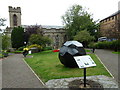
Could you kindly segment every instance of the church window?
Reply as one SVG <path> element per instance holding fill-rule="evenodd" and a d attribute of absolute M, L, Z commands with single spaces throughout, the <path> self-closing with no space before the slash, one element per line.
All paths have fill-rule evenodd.
<path fill-rule="evenodd" d="M 57 35 L 55 36 L 55 40 L 56 48 L 60 47 L 59 46 L 59 36 Z"/>
<path fill-rule="evenodd" d="M 17 15 L 15 13 L 13 16 L 13 25 L 16 26 L 17 26 Z"/>

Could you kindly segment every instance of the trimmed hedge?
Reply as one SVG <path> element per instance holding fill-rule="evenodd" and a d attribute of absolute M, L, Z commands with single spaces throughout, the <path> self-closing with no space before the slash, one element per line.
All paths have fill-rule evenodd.
<path fill-rule="evenodd" d="M 110 41 L 112 42 L 107 41 L 94 43 L 90 43 L 88 46 L 90 47 L 88 48 L 93 48 L 94 47 L 98 49 L 109 49 L 117 51 L 119 50 L 120 52 L 120 40 L 116 40 L 114 41 Z"/>
<path fill-rule="evenodd" d="M 44 46 L 43 51 L 49 50 L 52 50 L 52 47 L 48 46 L 50 47 L 45 47 Z"/>

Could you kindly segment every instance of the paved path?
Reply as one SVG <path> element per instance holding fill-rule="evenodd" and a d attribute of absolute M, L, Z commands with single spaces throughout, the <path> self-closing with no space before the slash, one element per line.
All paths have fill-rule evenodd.
<path fill-rule="evenodd" d="M 0 90 L 1 90 L 2 86 L 2 59 L 0 59 Z"/>
<path fill-rule="evenodd" d="M 102 62 L 107 68 L 113 76 L 114 77 L 116 81 L 120 83 L 120 80 L 118 78 L 118 54 L 113 54 L 112 52 L 114 51 L 100 49 L 96 49 L 95 51 L 95 55 L 96 53 L 97 55 L 101 60 Z"/>
<path fill-rule="evenodd" d="M 23 55 L 19 54 L 15 54 L 15 55 L 10 56 L 6 59 L 2 60 L 2 88 L 44 88 L 43 84 L 40 82 L 32 72 L 24 62 L 22 59 L 23 59 Z"/>

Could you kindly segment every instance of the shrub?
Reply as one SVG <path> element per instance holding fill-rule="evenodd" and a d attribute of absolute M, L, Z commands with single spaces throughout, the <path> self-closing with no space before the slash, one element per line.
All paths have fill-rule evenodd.
<path fill-rule="evenodd" d="M 94 42 L 90 42 L 92 43 L 89 43 L 88 47 L 90 48 L 94 48 L 95 47 L 95 43 Z"/>
<path fill-rule="evenodd" d="M 47 50 L 52 50 L 52 47 L 44 47 L 43 49 L 44 51 Z"/>
<path fill-rule="evenodd" d="M 102 42 L 92 43 L 89 44 L 89 48 L 93 48 L 94 47 L 98 49 L 107 49 L 116 50 L 114 51 L 120 50 L 120 40 L 116 40 L 114 41 L 110 41 L 112 42 L 106 41 Z"/>
<path fill-rule="evenodd" d="M 40 51 L 42 48 L 43 47 L 37 44 L 33 44 L 29 46 L 26 47 L 30 49 L 31 48 L 35 47 L 39 49 Z"/>
<path fill-rule="evenodd" d="M 18 50 L 20 51 L 24 51 L 22 50 L 26 47 L 24 45 L 23 47 L 19 47 Z"/>
<path fill-rule="evenodd" d="M 115 51 L 119 50 L 120 52 L 120 40 L 116 40 L 115 42 L 114 40 L 112 46 Z"/>

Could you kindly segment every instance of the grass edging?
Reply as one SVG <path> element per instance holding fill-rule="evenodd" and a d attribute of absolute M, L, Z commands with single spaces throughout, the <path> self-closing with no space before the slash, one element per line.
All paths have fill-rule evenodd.
<path fill-rule="evenodd" d="M 44 82 L 43 84 L 43 82 L 33 70 L 29 65 L 24 59 L 25 58 L 22 59 L 28 67 L 36 77 L 40 82 L 41 83 L 45 86 L 46 86 Z"/>
<path fill-rule="evenodd" d="M 120 54 L 120 52 L 111 52 L 114 54 Z"/>

